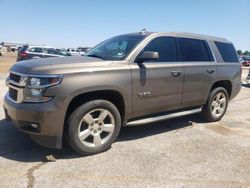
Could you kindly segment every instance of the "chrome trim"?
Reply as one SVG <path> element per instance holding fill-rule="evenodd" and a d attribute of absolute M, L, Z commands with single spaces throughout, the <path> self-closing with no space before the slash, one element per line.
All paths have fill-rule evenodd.
<path fill-rule="evenodd" d="M 18 82 L 16 82 L 12 80 L 11 81 L 9 77 L 8 76 L 9 82 L 9 83 L 20 86 L 23 86 L 23 88 L 26 84 L 27 79 L 27 75 L 22 74 L 11 71 L 10 74 L 14 74 L 20 76 L 20 81 Z"/>
<path fill-rule="evenodd" d="M 201 112 L 203 110 L 200 108 L 196 109 L 190 110 L 179 112 L 174 113 L 160 116 L 155 117 L 151 117 L 143 119 L 132 121 L 125 124 L 125 126 L 136 126 L 146 124 L 152 123 L 165 120 L 174 118 L 182 116 L 184 116 L 192 114 Z"/>
<path fill-rule="evenodd" d="M 18 102 L 9 97 L 9 93 L 8 91 L 6 96 L 8 100 L 14 103 L 16 103 Z"/>
<path fill-rule="evenodd" d="M 16 101 L 12 99 L 12 101 L 16 102 L 14 103 L 19 103 L 23 102 L 24 90 L 24 88 L 19 88 L 9 84 L 9 88 L 11 88 L 17 90 L 17 100 Z M 8 95 L 9 97 L 9 92 Z M 11 99 L 10 96 L 9 98 Z"/>
<path fill-rule="evenodd" d="M 23 102 L 34 103 L 43 103 L 51 101 L 53 98 L 54 97 L 48 97 L 48 99 L 46 100 L 42 100 L 38 101 L 30 99 L 24 99 Z"/>
<path fill-rule="evenodd" d="M 52 75 L 46 74 L 41 75 L 37 74 L 27 74 L 19 73 L 12 71 L 9 72 L 12 74 L 13 74 L 17 75 L 21 77 L 19 82 L 16 82 L 12 80 L 10 80 L 9 76 L 7 77 L 6 82 L 6 86 L 17 90 L 17 101 L 14 100 L 10 98 L 9 93 L 8 91 L 7 98 L 14 103 L 21 103 L 25 101 L 24 98 L 24 92 L 25 88 L 27 88 L 32 89 L 30 88 L 37 89 L 42 89 L 56 85 L 60 84 L 62 80 L 63 76 L 64 75 L 58 74 L 59 75 L 55 74 Z M 27 86 L 27 82 L 29 78 L 60 78 L 60 81 L 57 83 L 53 84 L 49 84 L 42 86 L 35 87 L 29 86 Z M 38 102 L 48 102 L 46 101 L 35 101 Z M 30 100 L 27 102 L 32 102 L 32 100 Z M 48 101 L 52 99 L 52 97 L 51 97 Z"/>
<path fill-rule="evenodd" d="M 32 89 L 42 89 L 57 85 L 59 85 L 60 84 L 62 80 L 62 76 L 58 76 L 54 77 L 28 77 L 27 82 L 28 80 L 28 79 L 33 78 L 59 78 L 60 79 L 57 83 L 49 84 L 45 85 L 35 86 L 26 85 L 27 88 Z"/>
<path fill-rule="evenodd" d="M 9 72 L 15 74 L 22 76 L 33 77 L 39 78 L 40 77 L 48 77 L 46 78 L 50 77 L 49 78 L 61 77 L 62 79 L 63 75 L 61 74 L 29 74 L 19 73 L 12 71 Z"/>

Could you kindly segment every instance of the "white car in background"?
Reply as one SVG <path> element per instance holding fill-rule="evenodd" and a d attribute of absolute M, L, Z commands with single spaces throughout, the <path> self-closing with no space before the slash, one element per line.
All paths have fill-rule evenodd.
<path fill-rule="evenodd" d="M 69 53 L 73 56 L 79 56 L 83 55 L 78 49 L 70 48 L 68 48 L 67 51 Z"/>

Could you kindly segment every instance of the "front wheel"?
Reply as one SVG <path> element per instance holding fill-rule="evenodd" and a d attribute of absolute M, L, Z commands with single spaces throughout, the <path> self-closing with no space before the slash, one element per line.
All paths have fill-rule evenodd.
<path fill-rule="evenodd" d="M 119 133 L 121 125 L 121 119 L 120 114 L 118 110 L 115 105 L 108 101 L 104 100 L 94 100 L 84 104 L 75 110 L 70 116 L 67 122 L 69 127 L 68 132 L 68 142 L 70 146 L 78 152 L 85 155 L 97 154 L 106 150 L 109 149 L 112 144 L 116 139 Z"/>
<path fill-rule="evenodd" d="M 207 102 L 203 107 L 202 112 L 206 120 L 213 122 L 215 121 L 219 121 L 224 115 L 227 109 L 229 97 L 227 92 L 223 87 L 219 87 L 214 89 L 209 93 L 209 94 Z"/>

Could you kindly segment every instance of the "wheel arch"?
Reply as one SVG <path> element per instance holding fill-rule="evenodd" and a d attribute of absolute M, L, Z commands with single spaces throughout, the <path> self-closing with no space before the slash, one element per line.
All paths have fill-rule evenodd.
<path fill-rule="evenodd" d="M 80 106 L 85 103 L 89 101 L 94 100 L 101 99 L 106 100 L 112 103 L 116 106 L 120 113 L 122 121 L 123 122 L 126 111 L 126 106 L 123 95 L 119 91 L 109 89 L 111 90 L 97 90 L 81 93 L 75 96 L 71 99 L 67 108 L 65 117 L 64 122 L 64 133 L 67 129 L 67 125 L 66 124 L 67 120 L 72 112 Z"/>
<path fill-rule="evenodd" d="M 214 89 L 218 87 L 221 87 L 225 88 L 228 93 L 229 98 L 230 98 L 232 91 L 232 82 L 229 80 L 217 80 L 214 84 L 213 82 L 212 88 L 211 86 L 210 92 Z"/>

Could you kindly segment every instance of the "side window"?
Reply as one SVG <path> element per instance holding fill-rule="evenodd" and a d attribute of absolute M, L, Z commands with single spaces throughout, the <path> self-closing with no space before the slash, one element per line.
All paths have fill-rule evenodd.
<path fill-rule="evenodd" d="M 159 62 L 173 62 L 178 61 L 177 58 L 177 54 L 175 38 L 171 37 L 160 37 L 151 41 L 144 49 L 144 51 L 151 51 L 158 52 L 159 54 L 159 59 L 156 61 Z"/>
<path fill-rule="evenodd" d="M 28 51 L 32 52 L 35 52 L 35 48 L 32 48 Z"/>
<path fill-rule="evenodd" d="M 180 38 L 179 41 L 180 48 L 182 57 L 182 61 L 189 61 L 187 62 L 194 61 L 213 61 L 213 59 L 211 51 L 209 47 L 205 41 L 196 39 L 184 38 Z"/>
<path fill-rule="evenodd" d="M 48 50 L 47 48 L 47 53 L 50 54 L 55 54 L 55 50 L 53 48 L 49 48 Z"/>
<path fill-rule="evenodd" d="M 234 47 L 233 44 L 229 43 L 217 42 L 215 42 L 215 44 L 217 47 L 222 57 L 224 62 L 239 62 L 238 57 L 238 56 Z"/>
<path fill-rule="evenodd" d="M 54 54 L 58 55 L 62 55 L 65 56 L 69 53 L 66 52 L 66 50 L 60 49 L 54 49 Z"/>
<path fill-rule="evenodd" d="M 43 52 L 42 48 L 32 48 L 28 51 L 32 52 L 37 53 L 42 53 Z"/>

